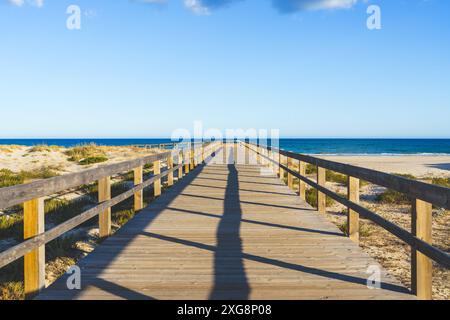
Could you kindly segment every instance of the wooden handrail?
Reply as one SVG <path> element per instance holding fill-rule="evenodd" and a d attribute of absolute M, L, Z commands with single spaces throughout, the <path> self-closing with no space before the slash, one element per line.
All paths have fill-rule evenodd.
<path fill-rule="evenodd" d="M 318 158 L 311 156 L 292 152 L 268 146 L 267 148 L 287 157 L 305 162 L 319 167 L 327 169 L 346 175 L 370 182 L 377 185 L 403 193 L 414 199 L 419 199 L 433 204 L 440 207 L 450 210 L 450 188 L 430 184 L 370 169 Z"/>
<path fill-rule="evenodd" d="M 41 279 L 45 279 L 45 269 L 44 250 L 38 252 L 49 242 L 96 216 L 100 216 L 100 228 L 103 236 L 108 236 L 110 232 L 110 208 L 119 203 L 135 195 L 135 209 L 140 210 L 142 206 L 142 190 L 152 184 L 160 182 L 163 177 L 173 175 L 174 170 L 182 173 L 184 164 L 180 163 L 174 167 L 172 160 L 174 156 L 180 159 L 179 152 L 186 152 L 180 149 L 176 153 L 166 152 L 148 156 L 115 164 L 107 165 L 71 174 L 33 182 L 28 184 L 14 186 L 0 189 L 0 208 L 7 208 L 22 203 L 26 204 L 24 209 L 28 225 L 25 229 L 26 240 L 0 253 L 0 269 L 25 255 L 26 260 L 24 274 L 25 292 L 28 297 L 37 293 L 43 286 Z M 102 189 L 99 194 L 100 204 L 44 232 L 44 220 L 35 218 L 40 214 L 43 218 L 43 205 L 37 206 L 35 204 L 43 204 L 43 197 L 68 189 L 95 181 L 102 182 Z M 135 186 L 111 199 L 109 177 L 125 171 L 133 171 L 135 175 Z M 154 169 L 156 174 L 143 182 L 142 177 L 142 169 L 145 164 L 162 161 L 167 159 L 170 163 L 165 171 L 159 173 L 159 168 Z M 200 148 L 210 156 L 219 149 L 219 145 L 209 143 L 201 146 L 194 145 L 192 150 L 196 151 Z M 29 236 L 26 235 L 29 229 Z"/>
<path fill-rule="evenodd" d="M 288 173 L 317 190 L 318 195 L 322 194 L 321 200 L 322 204 L 318 203 L 319 211 L 325 212 L 326 206 L 324 196 L 328 196 L 349 209 L 348 218 L 349 237 L 358 243 L 358 221 L 360 215 L 383 228 L 411 246 L 412 252 L 411 267 L 413 292 L 421 299 L 431 299 L 431 284 L 432 268 L 430 258 L 449 270 L 450 266 L 450 255 L 431 244 L 431 210 L 432 204 L 449 210 L 450 189 L 420 182 L 373 170 L 326 160 L 282 150 L 282 149 L 256 145 L 245 142 L 239 142 L 256 153 L 258 157 L 264 158 L 278 167 L 276 171 Z M 407 231 L 370 210 L 359 205 L 359 178 L 406 194 L 414 200 L 413 207 L 412 222 L 413 228 L 412 232 Z M 299 169 L 300 172 L 295 172 L 287 165 L 282 164 L 279 156 L 278 161 L 264 155 L 260 148 L 272 151 L 291 159 L 296 159 L 317 166 L 318 172 L 317 182 L 310 180 L 305 176 L 304 167 Z M 325 187 L 325 168 L 334 171 L 347 175 L 349 179 L 348 198 L 343 197 Z M 301 192 L 299 196 L 304 197 Z"/>

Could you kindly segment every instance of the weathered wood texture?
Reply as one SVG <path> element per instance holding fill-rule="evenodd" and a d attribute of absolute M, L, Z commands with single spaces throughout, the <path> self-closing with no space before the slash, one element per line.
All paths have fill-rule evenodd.
<path fill-rule="evenodd" d="M 66 289 L 66 275 L 39 294 L 38 299 L 387 299 L 414 299 L 409 293 L 380 267 L 382 279 L 382 289 L 368 289 L 366 283 L 368 275 L 366 271 L 369 266 L 380 266 L 341 232 L 279 180 L 275 175 L 262 175 L 261 167 L 256 165 L 235 165 L 232 155 L 230 164 L 217 164 L 213 162 L 200 166 L 158 198 L 114 234 L 103 242 L 88 256 L 80 261 L 82 290 L 70 290 Z M 226 144 L 227 152 L 233 155 L 233 144 Z M 219 151 L 215 157 L 224 158 Z"/>

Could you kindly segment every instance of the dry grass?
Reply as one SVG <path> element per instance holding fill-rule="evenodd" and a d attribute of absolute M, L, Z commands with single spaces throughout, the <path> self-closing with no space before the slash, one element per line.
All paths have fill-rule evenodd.
<path fill-rule="evenodd" d="M 0 145 L 0 153 L 5 153 L 5 154 L 14 152 L 16 150 L 23 148 L 23 146 L 17 145 Z"/>
<path fill-rule="evenodd" d="M 40 145 L 36 145 L 29 149 L 28 153 L 45 152 L 59 151 L 62 148 L 59 146 L 53 145 L 49 145 L 41 144 Z"/>
<path fill-rule="evenodd" d="M 92 143 L 93 144 L 89 144 L 79 145 L 69 149 L 69 150 L 65 151 L 65 155 L 69 156 L 69 161 L 79 162 L 85 160 L 83 159 L 92 158 L 97 158 L 95 157 L 104 158 L 108 159 L 107 158 L 105 150 L 105 148 Z"/>

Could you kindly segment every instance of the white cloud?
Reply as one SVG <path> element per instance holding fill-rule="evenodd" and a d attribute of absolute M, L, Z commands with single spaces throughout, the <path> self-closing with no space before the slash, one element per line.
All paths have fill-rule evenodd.
<path fill-rule="evenodd" d="M 23 6 L 24 4 L 24 0 L 8 0 L 9 3 L 15 6 Z"/>
<path fill-rule="evenodd" d="M 195 13 L 201 15 L 208 15 L 210 12 L 209 8 L 202 3 L 201 0 L 184 0 L 184 5 Z"/>
<path fill-rule="evenodd" d="M 9 4 L 16 6 L 21 7 L 25 5 L 25 4 L 41 8 L 44 4 L 44 0 L 7 0 Z"/>
<path fill-rule="evenodd" d="M 279 11 L 284 12 L 290 12 L 306 10 L 325 10 L 344 9 L 348 9 L 354 6 L 359 0 L 273 0 L 273 4 Z"/>

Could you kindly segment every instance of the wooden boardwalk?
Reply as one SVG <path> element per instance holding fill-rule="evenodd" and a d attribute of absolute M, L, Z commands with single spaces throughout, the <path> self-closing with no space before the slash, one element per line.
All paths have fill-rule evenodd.
<path fill-rule="evenodd" d="M 82 278 L 82 290 L 67 290 L 65 275 L 39 295 L 37 299 L 410 299 L 415 298 L 381 268 L 382 289 L 369 289 L 366 284 L 368 266 L 380 266 L 324 217 L 303 201 L 274 175 L 261 174 L 261 167 L 257 165 L 209 164 L 200 166 L 164 193 L 113 235 L 107 239 L 90 254 L 79 262 Z M 215 157 L 223 157 L 220 151 Z"/>

